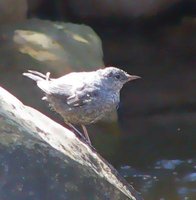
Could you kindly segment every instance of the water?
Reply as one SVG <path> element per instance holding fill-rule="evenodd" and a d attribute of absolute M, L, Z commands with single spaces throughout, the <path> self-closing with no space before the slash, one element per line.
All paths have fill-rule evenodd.
<path fill-rule="evenodd" d="M 105 156 L 120 172 L 134 188 L 141 192 L 145 200 L 192 200 L 196 199 L 196 124 L 196 98 L 195 94 L 196 82 L 195 53 L 193 27 L 189 23 L 182 23 L 175 26 L 162 27 L 148 31 L 148 27 L 138 29 L 125 26 L 120 27 L 110 26 L 96 30 L 101 37 L 105 54 L 105 60 L 106 66 L 113 65 L 120 67 L 129 73 L 139 75 L 142 79 L 125 85 L 121 93 L 121 104 L 118 112 L 119 116 L 119 124 L 120 130 L 114 129 L 101 130 L 101 136 L 95 136 L 99 140 L 94 142 L 101 154 Z"/>
<path fill-rule="evenodd" d="M 120 172 L 129 183 L 134 185 L 135 189 L 138 189 L 143 195 L 144 199 L 154 199 L 165 200 L 169 199 L 176 200 L 188 200 L 192 199 L 192 200 L 196 198 L 196 183 L 195 185 L 196 179 L 196 162 L 192 158 L 187 160 L 160 160 L 149 166 L 144 169 L 138 170 L 130 166 L 121 166 L 119 170 Z"/>

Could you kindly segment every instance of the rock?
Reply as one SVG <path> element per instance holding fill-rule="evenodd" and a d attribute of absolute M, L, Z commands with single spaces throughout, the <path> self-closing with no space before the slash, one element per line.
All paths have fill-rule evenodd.
<path fill-rule="evenodd" d="M 63 75 L 61 74 L 72 71 L 88 70 L 92 70 L 104 66 L 103 59 L 103 54 L 102 50 L 101 41 L 94 31 L 89 27 L 85 25 L 80 25 L 71 23 L 53 22 L 40 20 L 36 19 L 32 19 L 22 25 L 22 28 L 14 29 L 13 41 L 16 46 L 18 51 L 24 56 L 29 57 L 33 60 L 38 62 L 42 67 L 47 65 L 47 69 L 59 75 Z M 39 69 L 39 66 L 33 66 L 31 67 Z M 28 63 L 29 66 L 33 64 Z"/>
<path fill-rule="evenodd" d="M 5 25 L 0 27 L 0 54 L 2 58 L 0 61 L 0 69 L 19 69 L 23 71 L 30 68 L 44 72 L 50 71 L 57 76 L 60 76 L 71 71 L 94 70 L 103 66 L 104 66 L 101 40 L 93 30 L 88 26 L 69 23 L 55 22 L 47 21 L 36 19 L 30 19 L 32 20 L 27 20 L 22 23 L 17 23 L 13 25 Z M 8 61 L 9 61 L 9 65 L 7 66 Z"/>
<path fill-rule="evenodd" d="M 107 199 L 120 200 L 135 199 L 142 199 L 138 194 L 117 172 L 117 171 L 92 148 L 75 136 L 75 134 L 53 121 L 36 110 L 23 104 L 17 99 L 1 87 L 0 90 L 0 147 L 1 151 L 0 158 L 1 180 L 0 195 L 3 200 L 12 199 L 57 199 L 55 200 L 64 199 L 101 199 L 99 200 Z"/>

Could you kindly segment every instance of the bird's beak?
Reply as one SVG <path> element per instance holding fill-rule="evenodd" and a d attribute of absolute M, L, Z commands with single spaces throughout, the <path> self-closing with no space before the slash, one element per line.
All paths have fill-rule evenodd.
<path fill-rule="evenodd" d="M 128 81 L 131 81 L 136 79 L 140 79 L 142 77 L 135 75 L 128 75 Z"/>

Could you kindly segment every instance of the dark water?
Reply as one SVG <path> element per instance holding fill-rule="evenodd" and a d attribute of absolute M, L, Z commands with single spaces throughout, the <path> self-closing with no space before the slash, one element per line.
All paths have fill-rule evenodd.
<path fill-rule="evenodd" d="M 195 185 L 196 177 L 196 166 L 195 160 L 191 159 L 186 160 L 161 160 L 157 161 L 153 164 L 148 166 L 143 170 L 139 170 L 130 166 L 120 166 L 120 172 L 129 182 L 133 184 L 135 188 L 139 190 L 143 195 L 144 199 L 157 199 L 164 200 L 169 199 L 176 200 L 183 199 L 181 200 L 195 199 L 196 195 L 196 189 Z"/>
<path fill-rule="evenodd" d="M 102 134 L 96 137 L 94 142 L 97 148 L 120 172 L 135 189 L 142 193 L 145 200 L 192 200 L 196 199 L 196 135 L 196 95 L 195 91 L 196 85 L 195 52 L 196 48 L 194 47 L 195 41 L 193 34 L 195 30 L 194 26 L 188 27 L 183 23 L 176 27 L 163 27 L 145 35 L 145 30 L 141 31 L 136 31 L 126 27 L 97 28 L 98 33 L 102 38 L 106 65 L 114 65 L 124 69 L 130 73 L 142 76 L 142 79 L 126 85 L 123 89 L 121 95 L 121 104 L 118 112 L 119 116 L 119 123 L 120 131 L 114 129 L 110 135 Z"/>
<path fill-rule="evenodd" d="M 109 133 L 103 128 L 99 133 L 91 136 L 94 145 L 97 149 L 99 153 L 109 160 L 117 169 L 124 178 L 138 191 L 142 193 L 144 199 L 155 200 L 194 200 L 196 197 L 196 171 L 195 148 L 195 136 L 186 134 L 186 129 L 182 133 L 180 129 L 173 134 L 164 134 L 164 131 L 160 131 L 161 136 L 159 133 L 148 135 L 132 135 L 124 132 L 116 133 L 116 135 Z M 133 124 L 131 129 L 134 129 Z M 145 129 L 146 131 L 150 130 Z"/>

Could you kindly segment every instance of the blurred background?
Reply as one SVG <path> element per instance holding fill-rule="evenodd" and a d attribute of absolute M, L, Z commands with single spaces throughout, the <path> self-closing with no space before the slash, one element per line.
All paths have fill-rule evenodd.
<path fill-rule="evenodd" d="M 129 73 L 139 75 L 142 79 L 129 83 L 122 89 L 120 106 L 116 116 L 115 112 L 110 121 L 106 120 L 88 127 L 93 145 L 101 155 L 109 161 L 134 188 L 143 194 L 144 199 L 155 200 L 161 200 L 196 199 L 196 167 L 195 163 L 196 147 L 196 34 L 196 0 L 190 0 L 120 0 L 87 0 L 83 1 L 71 0 L 0 0 L 0 85 L 12 93 L 24 103 L 37 109 L 63 125 L 62 119 L 55 113 L 49 110 L 47 103 L 41 101 L 42 94 L 32 81 L 25 79 L 21 74 L 30 68 L 45 73 L 50 70 L 52 77 L 58 77 L 72 71 L 90 71 L 105 66 L 115 66 L 125 70 Z"/>

